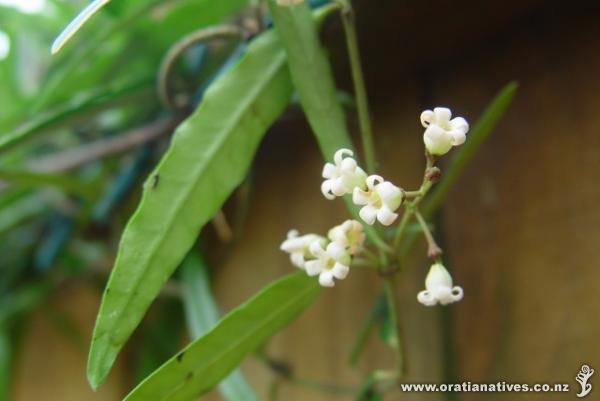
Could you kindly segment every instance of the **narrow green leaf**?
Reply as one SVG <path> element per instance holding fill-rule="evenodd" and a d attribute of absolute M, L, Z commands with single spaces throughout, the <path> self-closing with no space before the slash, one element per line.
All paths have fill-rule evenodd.
<path fill-rule="evenodd" d="M 33 107 L 34 112 L 97 87 L 99 83 L 104 84 L 114 82 L 115 77 L 126 77 L 131 78 L 148 73 L 153 73 L 161 58 L 173 42 L 191 31 L 222 22 L 248 4 L 247 0 L 170 0 L 167 8 L 164 0 L 144 0 L 142 1 L 121 1 L 123 9 L 118 18 L 97 18 L 86 25 L 77 39 L 81 40 L 82 46 L 71 53 L 66 49 L 54 58 L 55 68 L 47 79 Z M 131 38 L 147 38 L 142 43 Z M 118 3 L 110 3 L 107 10 Z"/>
<path fill-rule="evenodd" d="M 137 79 L 131 82 L 121 83 L 105 89 L 99 90 L 63 104 L 46 112 L 41 113 L 14 130 L 0 135 L 0 151 L 3 151 L 35 135 L 70 124 L 81 119 L 88 117 L 90 113 L 94 113 L 132 101 L 134 97 L 146 95 L 154 88 L 155 77 L 147 78 Z"/>
<path fill-rule="evenodd" d="M 219 311 L 212 295 L 207 267 L 203 259 L 197 255 L 192 253 L 186 259 L 181 267 L 181 272 L 183 299 L 188 329 L 194 339 L 201 337 L 217 324 L 219 319 Z M 228 401 L 257 401 L 258 398 L 243 376 L 240 370 L 236 369 L 219 383 L 219 390 L 223 398 Z"/>
<path fill-rule="evenodd" d="M 11 368 L 11 340 L 7 329 L 3 327 L 0 327 L 0 401 L 9 401 L 10 397 Z"/>
<path fill-rule="evenodd" d="M 68 25 L 59 35 L 51 46 L 51 54 L 56 54 L 67 42 L 71 38 L 77 33 L 85 23 L 87 21 L 111 0 L 94 0 L 85 7 Z"/>
<path fill-rule="evenodd" d="M 138 334 L 135 337 L 135 343 L 133 355 L 133 372 L 132 379 L 134 383 L 139 383 L 158 368 L 166 361 L 179 351 L 181 344 L 180 340 L 183 338 L 185 331 L 184 322 L 180 299 L 174 298 L 172 299 L 163 299 L 151 308 L 144 321 L 140 326 Z"/>
<path fill-rule="evenodd" d="M 95 191 L 93 187 L 69 175 L 54 173 L 42 173 L 27 171 L 8 170 L 0 169 L 0 180 L 4 180 L 12 183 L 30 187 L 52 187 L 62 191 L 68 194 L 80 196 L 90 201 Z"/>
<path fill-rule="evenodd" d="M 349 364 L 352 366 L 356 366 L 358 359 L 362 353 L 370 335 L 377 323 L 381 321 L 387 308 L 385 295 L 382 291 L 376 298 L 373 304 L 369 310 L 357 334 L 349 356 Z"/>
<path fill-rule="evenodd" d="M 40 214 L 48 209 L 46 202 L 36 193 L 30 193 L 22 196 L 18 199 L 4 206 L 0 211 L 0 235 L 31 219 Z"/>
<path fill-rule="evenodd" d="M 88 379 L 93 388 L 98 387 L 106 377 L 119 351 L 139 322 L 164 283 L 182 260 L 194 242 L 203 225 L 213 216 L 238 184 L 243 180 L 260 140 L 267 129 L 286 107 L 292 92 L 292 86 L 285 64 L 285 55 L 275 34 L 269 31 L 253 41 L 238 64 L 227 73 L 223 75 L 206 91 L 204 99 L 197 110 L 177 128 L 170 148 L 146 183 L 141 203 L 125 229 L 120 245 L 119 252 L 102 301 L 95 328 L 88 363 Z"/>
<path fill-rule="evenodd" d="M 321 47 L 318 36 L 316 23 L 312 17 L 310 10 L 304 2 L 295 6 L 278 6 L 275 0 L 268 0 L 271 14 L 275 27 L 285 49 L 292 80 L 297 91 L 302 107 L 319 145 L 325 159 L 330 160 L 339 148 L 353 148 L 347 127 L 344 113 L 337 96 L 336 88 L 329 63 Z M 365 226 L 365 231 L 370 240 L 381 249 L 389 248 L 372 226 Z M 358 219 L 358 213 L 349 196 L 345 196 L 344 200 L 347 207 L 354 218 Z M 326 15 L 337 8 L 323 7 L 322 15 Z"/>
<path fill-rule="evenodd" d="M 461 146 L 450 161 L 447 167 L 442 174 L 442 178 L 435 186 L 431 193 L 425 200 L 422 209 L 422 213 L 425 219 L 430 219 L 443 203 L 451 187 L 456 181 L 464 169 L 467 164 L 472 158 L 476 152 L 492 132 L 510 104 L 517 90 L 518 86 L 517 82 L 511 82 L 503 87 L 486 108 L 471 130 L 468 136 L 465 144 Z M 416 242 L 417 234 L 415 231 L 407 235 L 400 249 L 399 255 L 404 255 L 408 254 Z"/>
<path fill-rule="evenodd" d="M 213 329 L 199 339 L 193 342 L 178 354 L 167 362 L 144 381 L 126 397 L 124 401 L 191 401 L 208 391 L 235 368 L 245 356 L 261 345 L 264 341 L 287 325 L 312 304 L 321 291 L 317 281 L 302 272 L 297 272 L 289 275 L 271 284 L 244 304 L 235 309 L 224 317 Z"/>
<path fill-rule="evenodd" d="M 278 6 L 275 0 L 268 0 L 270 11 L 275 27 L 287 54 L 288 64 L 294 85 L 298 93 L 300 102 L 312 129 L 318 141 L 322 154 L 326 159 L 330 159 L 338 148 L 353 148 L 346 124 L 345 116 L 337 98 L 336 89 L 329 63 L 324 54 L 319 42 L 316 24 L 312 17 L 309 7 L 303 2 L 298 5 L 289 7 Z"/>
<path fill-rule="evenodd" d="M 444 170 L 441 180 L 436 184 L 423 209 L 423 214 L 428 218 L 438 209 L 445 199 L 449 190 L 456 181 L 466 166 L 481 146 L 493 131 L 499 121 L 511 103 L 518 87 L 517 82 L 511 82 L 503 87 L 486 108 L 471 130 L 464 145 L 459 148 Z"/>
<path fill-rule="evenodd" d="M 4 328 L 8 326 L 12 320 L 35 309 L 48 295 L 51 289 L 47 283 L 40 282 L 40 283 L 25 284 L 20 287 L 13 290 L 3 296 L 0 300 L 0 328 Z"/>

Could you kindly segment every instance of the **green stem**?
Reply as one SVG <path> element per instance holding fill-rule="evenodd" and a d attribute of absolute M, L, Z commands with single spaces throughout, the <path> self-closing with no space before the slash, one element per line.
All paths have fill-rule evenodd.
<path fill-rule="evenodd" d="M 399 247 L 402 236 L 410 220 L 414 214 L 420 202 L 428 192 L 432 186 L 433 182 L 429 175 L 434 166 L 435 158 L 427 153 L 426 154 L 426 167 L 422 183 L 420 189 L 416 191 L 405 192 L 405 196 L 408 193 L 413 200 L 405 202 L 405 211 L 399 224 L 394 239 L 393 244 L 396 249 Z"/>
<path fill-rule="evenodd" d="M 376 254 L 368 249 L 367 248 L 363 248 L 360 253 L 368 260 L 371 262 L 374 267 L 376 267 L 378 264 L 379 260 Z"/>
<path fill-rule="evenodd" d="M 397 247 L 400 243 L 403 234 L 413 214 L 413 209 L 408 207 L 406 207 L 396 231 L 396 234 L 394 240 L 394 247 Z"/>
<path fill-rule="evenodd" d="M 397 309 L 397 302 L 393 278 L 392 276 L 384 277 L 384 289 L 390 317 L 394 328 L 395 345 L 394 349 L 395 351 L 396 371 L 400 377 L 404 372 L 404 359 L 403 350 L 400 333 L 401 333 L 400 322 Z"/>
<path fill-rule="evenodd" d="M 326 393 L 332 394 L 345 395 L 354 394 L 356 391 L 356 389 L 352 387 L 334 384 L 332 383 L 324 383 L 308 379 L 303 379 L 292 377 L 288 379 L 291 384 L 315 390 Z"/>
<path fill-rule="evenodd" d="M 300 378 L 294 375 L 292 367 L 283 361 L 271 358 L 264 350 L 259 350 L 256 354 L 258 360 L 265 364 L 272 372 L 277 380 L 285 381 L 291 384 L 331 394 L 354 394 L 357 390 L 354 388 L 349 386 L 339 385 L 332 383 L 327 383 L 310 379 Z"/>
<path fill-rule="evenodd" d="M 342 6 L 341 17 L 345 35 L 353 81 L 362 143 L 365 156 L 366 165 L 369 172 L 374 173 L 376 166 L 376 160 L 371 119 L 368 103 L 366 90 L 362 68 L 360 60 L 360 55 L 357 38 L 354 14 L 351 4 L 346 0 L 337 0 Z"/>

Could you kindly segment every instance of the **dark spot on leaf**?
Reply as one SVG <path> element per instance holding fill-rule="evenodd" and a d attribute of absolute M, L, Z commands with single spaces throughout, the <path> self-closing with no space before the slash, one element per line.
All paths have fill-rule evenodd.
<path fill-rule="evenodd" d="M 192 379 L 194 375 L 194 373 L 192 372 L 188 372 L 188 374 L 186 376 L 186 381 L 188 381 Z"/>
<path fill-rule="evenodd" d="M 153 176 L 153 180 L 151 186 L 153 189 L 157 187 L 158 186 L 160 177 L 158 173 Z"/>
<path fill-rule="evenodd" d="M 180 362 L 181 362 L 185 353 L 185 351 L 183 351 L 179 353 L 176 357 L 177 361 Z"/>

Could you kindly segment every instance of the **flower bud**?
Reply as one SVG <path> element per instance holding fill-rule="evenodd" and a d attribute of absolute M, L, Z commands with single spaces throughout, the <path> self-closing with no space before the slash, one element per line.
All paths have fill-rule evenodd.
<path fill-rule="evenodd" d="M 451 275 L 443 265 L 439 263 L 435 263 L 431 267 L 425 281 L 425 285 L 426 289 L 420 292 L 417 297 L 418 301 L 424 305 L 429 306 L 435 306 L 438 302 L 442 305 L 446 305 L 461 300 L 463 297 L 463 289 L 458 286 L 453 286 L 453 281 Z"/>

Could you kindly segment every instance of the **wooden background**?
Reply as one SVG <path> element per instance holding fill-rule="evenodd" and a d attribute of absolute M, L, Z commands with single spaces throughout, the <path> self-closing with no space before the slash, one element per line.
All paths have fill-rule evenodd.
<path fill-rule="evenodd" d="M 446 250 L 446 263 L 465 292 L 465 300 L 449 308 L 424 308 L 415 301 L 428 267 L 425 260 L 417 256 L 402 279 L 400 304 L 409 366 L 408 382 L 490 382 L 567 383 L 578 390 L 574 377 L 583 362 L 600 369 L 599 267 L 600 233 L 600 76 L 600 8 L 597 2 L 551 2 L 538 0 L 483 2 L 473 0 L 408 2 L 366 0 L 358 3 L 359 31 L 375 121 L 382 175 L 406 187 L 417 186 L 422 168 L 420 110 L 442 104 L 473 121 L 492 96 L 508 81 L 519 80 L 520 90 L 505 119 L 459 181 L 437 220 L 437 234 Z M 328 202 L 319 194 L 321 159 L 298 111 L 291 111 L 269 134 L 256 161 L 256 184 L 244 239 L 226 261 L 216 266 L 216 291 L 225 311 L 238 304 L 275 277 L 292 271 L 285 255 L 275 249 L 291 226 L 303 231 L 322 231 L 347 217 L 340 202 Z M 289 329 L 274 338 L 268 351 L 290 363 L 299 377 L 355 385 L 369 368 L 391 365 L 389 350 L 373 341 L 356 371 L 344 364 L 355 332 L 377 291 L 378 279 L 360 270 L 334 289 L 325 291 L 323 297 Z M 40 313 L 30 320 L 15 373 L 14 401 L 118 400 L 128 387 L 126 364 L 119 364 L 102 390 L 94 395 L 85 384 L 85 351 L 69 343 Z M 98 302 L 95 288 L 69 286 L 52 300 L 90 333 Z M 456 394 L 404 394 L 390 393 L 389 400 L 459 400 L 574 399 L 574 394 Z M 325 30 L 341 86 L 349 86 L 339 27 L 335 22 Z M 280 400 L 350 400 L 349 396 L 325 396 L 297 385 L 282 383 Z M 261 364 L 250 358 L 243 369 L 261 395 L 265 394 L 271 376 Z M 591 382 L 600 387 L 597 374 Z"/>

